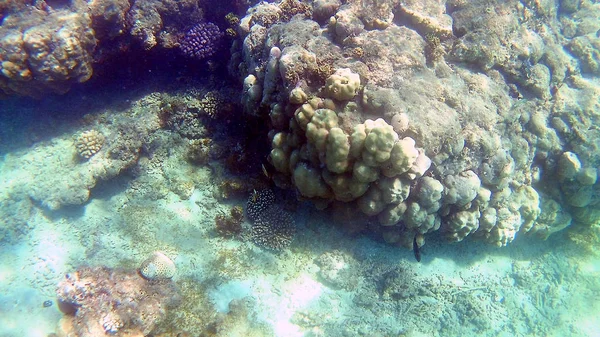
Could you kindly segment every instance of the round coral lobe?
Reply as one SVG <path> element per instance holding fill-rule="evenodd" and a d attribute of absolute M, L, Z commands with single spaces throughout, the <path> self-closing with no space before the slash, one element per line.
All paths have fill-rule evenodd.
<path fill-rule="evenodd" d="M 192 27 L 185 35 L 180 42 L 180 49 L 186 56 L 200 60 L 213 56 L 219 48 L 224 35 L 220 30 L 218 26 L 209 22 L 207 23 L 199 23 Z"/>

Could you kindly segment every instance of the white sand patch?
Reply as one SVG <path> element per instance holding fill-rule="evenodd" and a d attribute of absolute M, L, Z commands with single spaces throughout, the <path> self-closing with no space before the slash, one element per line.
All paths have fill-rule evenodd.
<path fill-rule="evenodd" d="M 305 335 L 300 327 L 291 323 L 291 319 L 297 312 L 309 309 L 324 293 L 325 289 L 323 285 L 315 280 L 310 275 L 302 274 L 295 278 L 287 281 L 276 280 L 270 277 L 228 282 L 209 292 L 209 297 L 219 312 L 228 312 L 228 305 L 233 300 L 251 296 L 256 300 L 257 305 L 255 309 L 260 320 L 266 322 L 272 326 L 277 336 L 293 337 Z"/>
<path fill-rule="evenodd" d="M 218 312 L 225 313 L 229 312 L 229 305 L 232 300 L 241 299 L 250 295 L 252 291 L 251 287 L 252 285 L 252 281 L 247 280 L 243 281 L 231 281 L 223 284 L 209 292 L 209 297 L 215 306 L 215 308 Z"/>
<path fill-rule="evenodd" d="M 259 303 L 259 315 L 265 321 L 270 323 L 273 327 L 277 336 L 287 336 L 292 337 L 299 336 L 303 336 L 301 329 L 290 321 L 294 314 L 302 310 L 306 310 L 319 299 L 325 290 L 324 286 L 315 280 L 309 275 L 302 273 L 297 278 L 279 283 L 276 281 L 272 283 L 267 280 L 260 280 L 253 285 L 255 296 Z"/>

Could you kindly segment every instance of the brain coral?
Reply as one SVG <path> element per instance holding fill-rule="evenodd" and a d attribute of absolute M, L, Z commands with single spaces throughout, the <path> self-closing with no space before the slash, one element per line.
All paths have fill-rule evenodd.
<path fill-rule="evenodd" d="M 82 133 L 76 138 L 75 143 L 78 153 L 81 158 L 88 159 L 90 158 L 98 152 L 99 152 L 103 145 L 106 138 L 99 132 L 95 130 L 90 130 Z"/>

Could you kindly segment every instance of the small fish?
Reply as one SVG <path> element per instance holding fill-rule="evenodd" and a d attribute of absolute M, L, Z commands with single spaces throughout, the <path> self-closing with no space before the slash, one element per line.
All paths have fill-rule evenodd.
<path fill-rule="evenodd" d="M 417 242 L 417 236 L 416 234 L 413 240 L 413 250 L 415 258 L 419 263 L 421 260 L 421 255 L 419 246 Z"/>
<path fill-rule="evenodd" d="M 267 177 L 266 178 L 270 179 L 271 177 L 269 173 L 264 164 L 261 164 L 263 174 Z"/>

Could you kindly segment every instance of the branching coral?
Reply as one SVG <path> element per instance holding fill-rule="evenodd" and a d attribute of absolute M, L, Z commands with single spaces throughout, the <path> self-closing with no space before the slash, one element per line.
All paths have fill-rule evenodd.
<path fill-rule="evenodd" d="M 282 250 L 290 245 L 296 232 L 295 222 L 289 213 L 281 209 L 276 205 L 271 205 L 266 211 L 261 214 L 259 218 L 254 221 L 251 231 L 251 234 L 253 242 L 258 245 L 271 250 L 278 251 Z"/>

